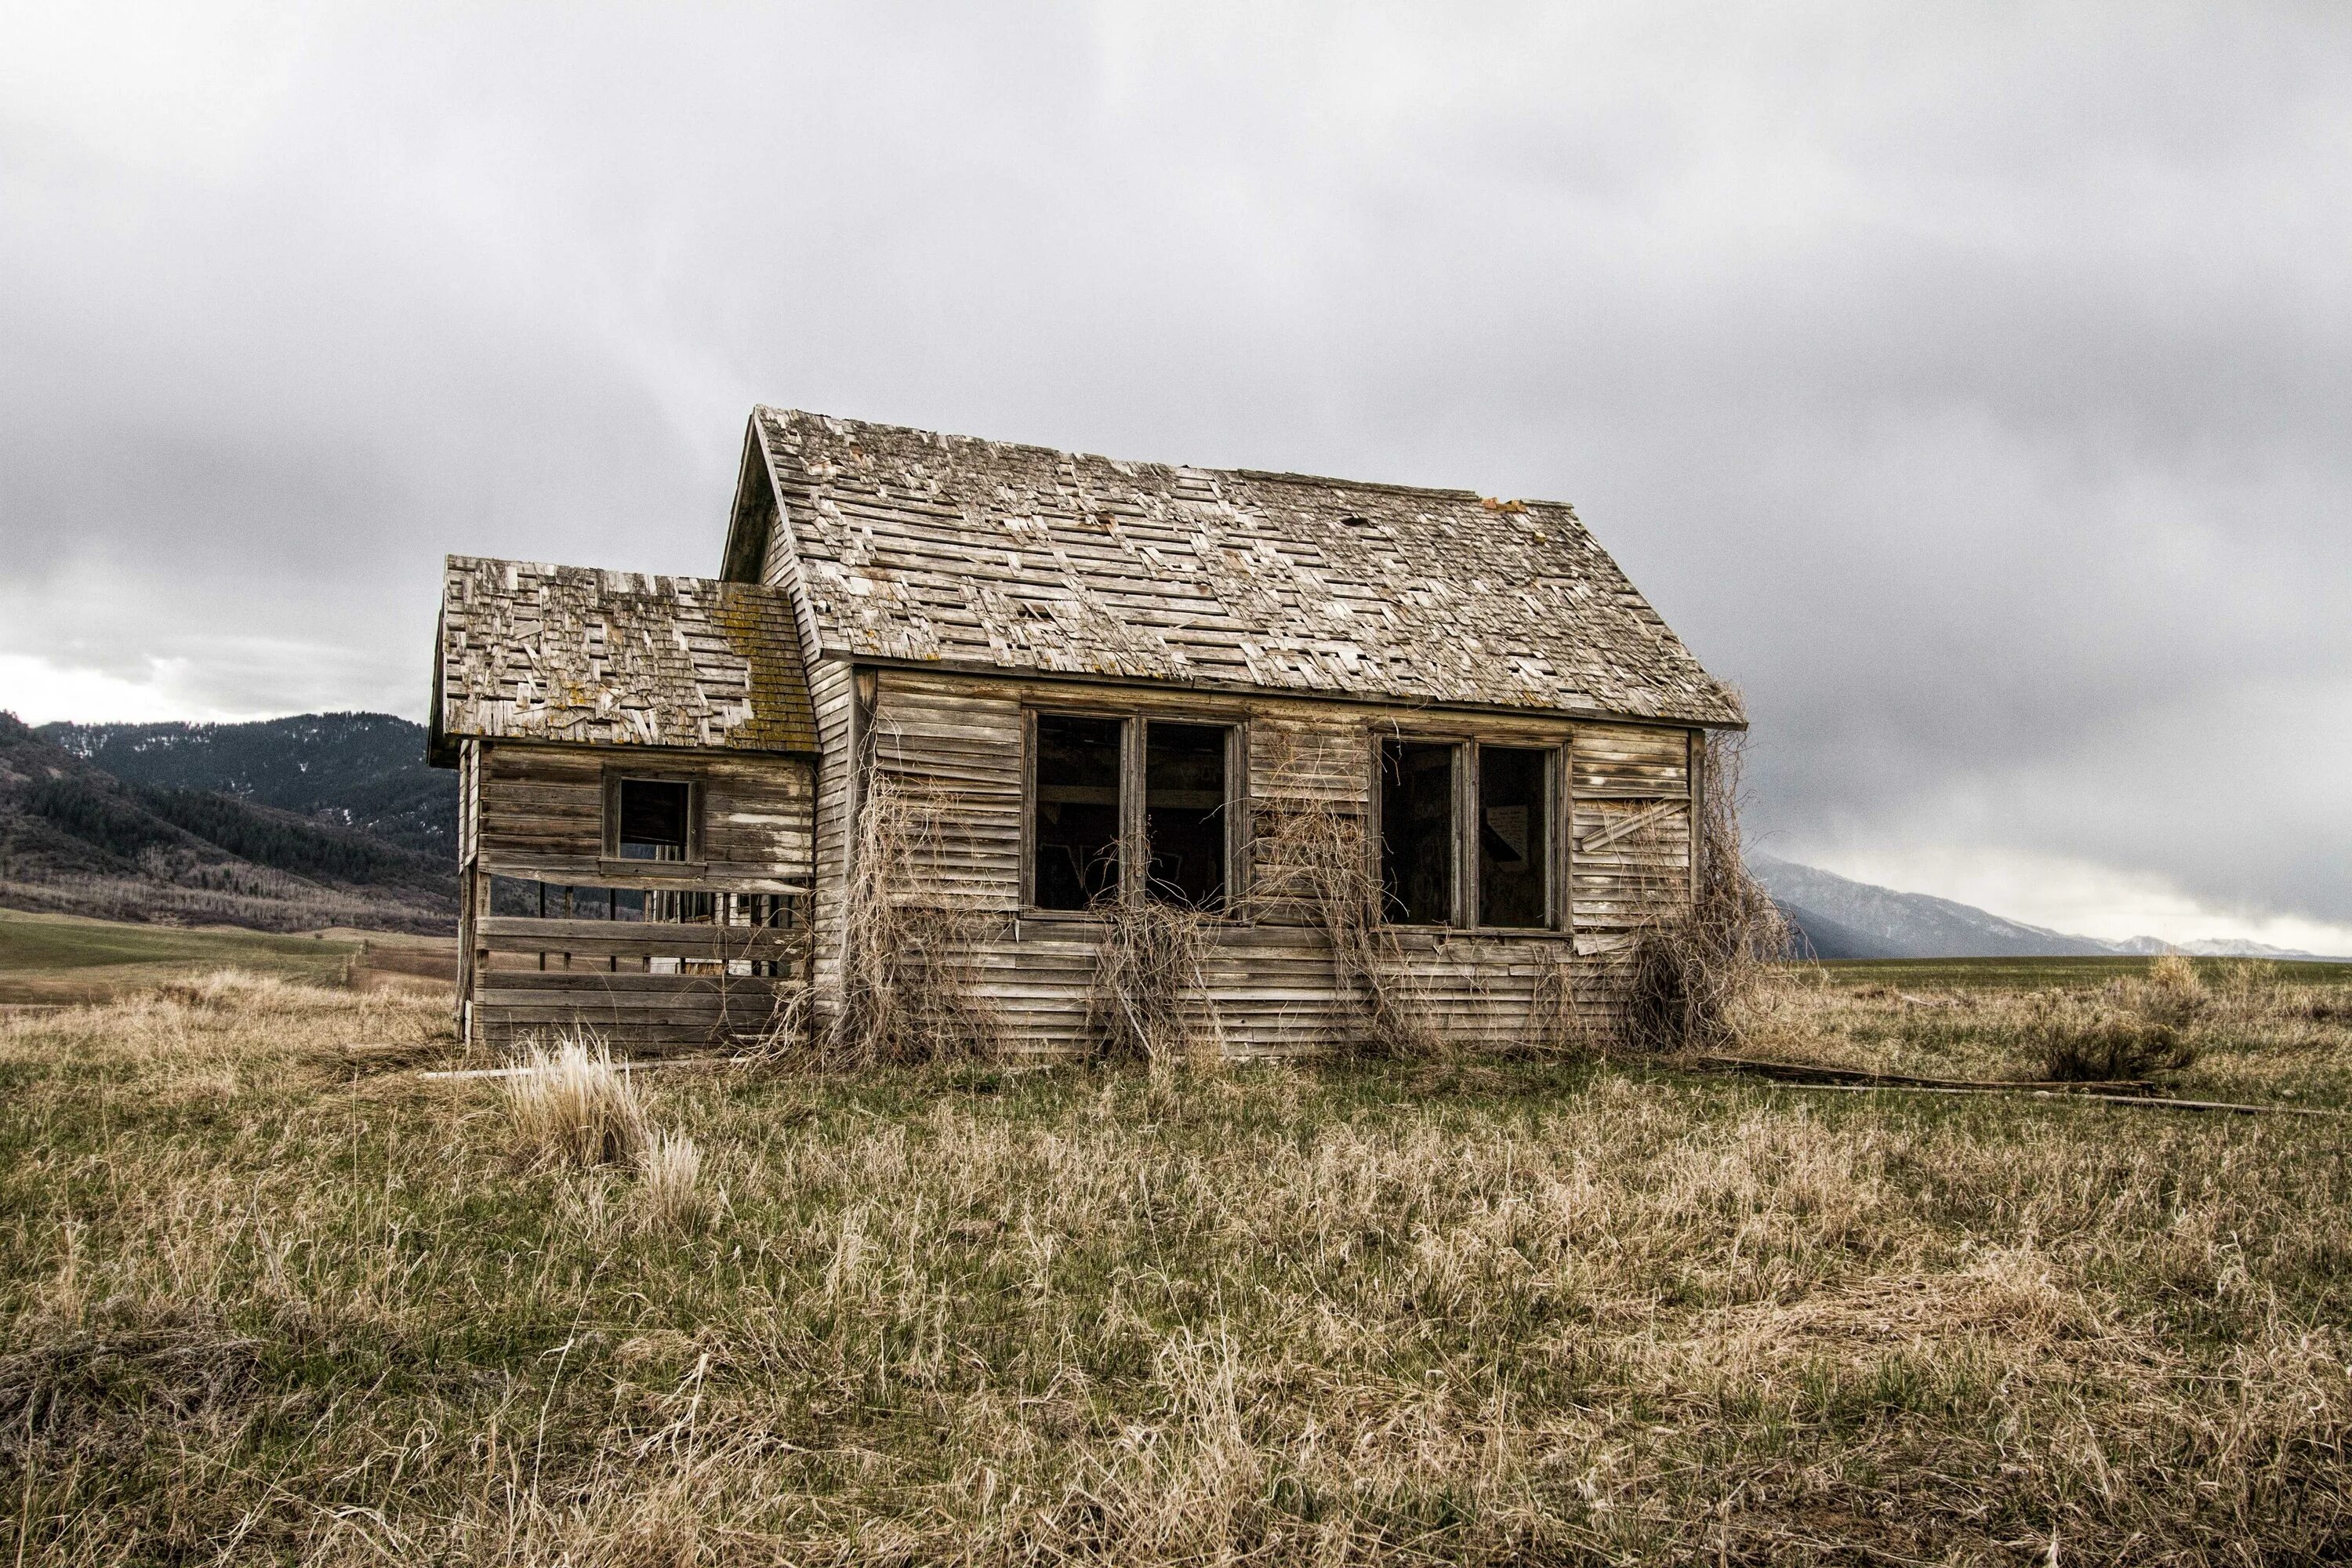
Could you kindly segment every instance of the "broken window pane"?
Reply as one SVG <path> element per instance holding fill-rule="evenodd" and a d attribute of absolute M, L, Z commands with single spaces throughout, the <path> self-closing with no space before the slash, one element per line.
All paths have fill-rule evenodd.
<path fill-rule="evenodd" d="M 1455 747 L 1450 744 L 1382 742 L 1381 758 L 1381 872 L 1385 918 L 1407 924 L 1445 924 L 1453 920 L 1454 852 L 1453 772 Z"/>
<path fill-rule="evenodd" d="M 1486 926 L 1543 927 L 1549 924 L 1548 815 L 1545 808 L 1547 752 L 1541 750 L 1481 747 L 1479 753 L 1479 922 Z"/>
<path fill-rule="evenodd" d="M 624 778 L 618 784 L 617 847 L 622 858 L 679 861 L 688 859 L 691 785 L 683 782 Z"/>
<path fill-rule="evenodd" d="M 1223 908 L 1227 854 L 1226 784 L 1227 731 L 1223 727 L 1151 722 L 1146 731 L 1145 789 L 1146 837 L 1150 850 L 1146 889 L 1151 896 L 1198 910 Z"/>
<path fill-rule="evenodd" d="M 1119 721 L 1040 714 L 1036 725 L 1037 749 L 1034 775 L 1035 902 L 1045 909 L 1083 910 L 1097 899 L 1116 895 L 1118 886 L 1121 724 Z"/>

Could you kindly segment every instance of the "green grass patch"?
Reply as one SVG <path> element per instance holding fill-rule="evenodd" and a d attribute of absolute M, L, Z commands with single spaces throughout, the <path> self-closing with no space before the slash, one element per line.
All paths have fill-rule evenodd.
<path fill-rule="evenodd" d="M 1910 990 L 2013 991 L 2054 988 L 2097 988 L 2118 979 L 2145 977 L 2154 961 L 2150 956 L 1808 961 L 1790 966 L 1800 975 L 1817 975 L 1832 984 L 1853 988 L 1884 984 Z M 2352 984 L 2352 962 L 2283 962 L 2275 964 L 2280 980 L 2297 984 Z M 2192 959 L 2199 974 L 2210 984 L 2222 984 L 2232 972 L 2261 962 L 2229 958 Z"/>
<path fill-rule="evenodd" d="M 142 925 L 61 915 L 0 910 L 0 1002 L 97 1000 L 137 987 L 224 968 L 236 968 L 311 983 L 327 983 L 341 975 L 361 946 L 353 941 L 274 934 L 223 928 L 199 929 Z"/>

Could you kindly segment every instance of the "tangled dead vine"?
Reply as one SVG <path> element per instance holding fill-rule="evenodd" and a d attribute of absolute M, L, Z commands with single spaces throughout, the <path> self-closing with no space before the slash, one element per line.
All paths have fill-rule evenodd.
<path fill-rule="evenodd" d="M 1255 839 L 1259 896 L 1265 902 L 1302 913 L 1322 931 L 1329 945 L 1337 988 L 1349 1013 L 1348 1046 L 1355 1055 L 1370 1058 L 1426 1058 L 1439 1055 L 1443 1042 L 1391 929 L 1381 919 L 1381 890 L 1374 868 L 1364 819 L 1304 790 L 1284 788 L 1296 759 L 1278 758 L 1269 776 L 1268 804 L 1260 808 Z"/>
<path fill-rule="evenodd" d="M 845 1070 L 882 1063 L 910 1065 L 992 1057 L 1001 1044 L 1001 1019 L 978 987 L 974 952 L 987 933 L 987 919 L 933 889 L 922 864 L 936 858 L 945 814 L 944 802 L 913 791 L 877 769 L 867 779 L 859 812 L 843 912 L 841 1005 L 811 1044 L 817 1068 Z"/>
<path fill-rule="evenodd" d="M 1087 1028 L 1103 1059 L 1160 1067 L 1195 1061 L 1222 1052 L 1222 1032 L 1205 974 L 1207 915 L 1156 900 L 1118 900 L 1098 905 L 1105 929 L 1089 1003 Z"/>
<path fill-rule="evenodd" d="M 1790 933 L 1785 916 L 1743 863 L 1738 814 L 1745 736 L 1736 732 L 1708 734 L 1700 755 L 1700 786 L 1690 821 L 1688 852 L 1695 859 L 1694 893 L 1685 906 L 1678 887 L 1659 886 L 1644 902 L 1675 910 L 1643 926 L 1633 944 L 1624 1024 L 1629 1042 L 1634 1048 L 1655 1051 L 1721 1048 L 1738 1038 L 1739 1010 L 1790 950 Z M 1685 874 L 1654 827 L 1629 858 L 1677 883 Z"/>

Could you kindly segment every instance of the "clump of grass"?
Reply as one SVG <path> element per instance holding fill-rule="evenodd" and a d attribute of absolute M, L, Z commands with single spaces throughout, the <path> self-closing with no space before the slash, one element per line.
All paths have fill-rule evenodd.
<path fill-rule="evenodd" d="M 2189 1068 L 2196 1060 L 2197 1050 L 2174 1024 L 2064 993 L 2047 993 L 2034 999 L 2019 1030 L 2029 1072 L 2053 1082 L 2084 1082 L 2137 1080 Z"/>
<path fill-rule="evenodd" d="M 634 1163 L 649 1147 L 655 1135 L 642 1097 L 603 1043 L 574 1037 L 563 1040 L 552 1050 L 534 1045 L 518 1074 L 500 1081 L 501 1096 L 514 1136 L 514 1152 L 528 1163 L 580 1168 Z"/>
<path fill-rule="evenodd" d="M 638 1161 L 639 1176 L 638 1213 L 648 1230 L 689 1233 L 707 1227 L 717 1206 L 713 1194 L 702 1183 L 703 1153 L 692 1138 L 657 1130 Z"/>
<path fill-rule="evenodd" d="M 1686 906 L 1673 889 L 1661 900 L 1674 911 L 1647 924 L 1636 934 L 1627 982 L 1625 1024 L 1629 1043 L 1640 1050 L 1720 1049 L 1738 1041 L 1740 1014 L 1790 953 L 1790 935 L 1787 921 L 1762 885 L 1748 871 L 1742 858 L 1739 816 L 1744 736 L 1737 733 L 1711 733 L 1700 752 L 1700 788 L 1691 814 L 1689 851 L 1696 860 L 1695 888 Z"/>
<path fill-rule="evenodd" d="M 2146 976 L 2127 993 L 2130 1001 L 2142 1015 L 2158 1023 L 2178 1029 L 2186 1027 L 2209 1007 L 2213 999 L 2190 960 L 2176 952 L 2160 955 L 2153 961 Z"/>

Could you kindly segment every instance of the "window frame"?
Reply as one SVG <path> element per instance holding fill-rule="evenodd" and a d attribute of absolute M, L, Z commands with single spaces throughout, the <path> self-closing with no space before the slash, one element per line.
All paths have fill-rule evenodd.
<path fill-rule="evenodd" d="M 605 764 L 602 779 L 602 837 L 600 858 L 618 868 L 664 875 L 704 868 L 708 866 L 705 826 L 706 782 L 698 773 L 681 769 L 635 766 L 616 763 Z M 677 861 L 624 859 L 620 850 L 621 787 L 625 781 L 684 784 L 688 787 L 686 858 Z"/>
<path fill-rule="evenodd" d="M 1386 928 L 1399 932 L 1561 939 L 1573 937 L 1571 876 L 1570 754 L 1574 734 L 1507 736 L 1468 725 L 1407 725 L 1381 723 L 1369 732 L 1366 844 L 1371 885 L 1383 888 L 1382 748 L 1389 742 L 1453 747 L 1453 866 L 1449 918 L 1444 923 L 1381 921 Z M 1500 926 L 1486 923 L 1481 904 L 1481 752 L 1486 748 L 1543 752 L 1543 818 L 1547 830 L 1545 851 L 1545 924 Z"/>
<path fill-rule="evenodd" d="M 1146 838 L 1148 728 L 1152 722 L 1222 730 L 1225 736 L 1223 831 L 1225 871 L 1223 898 L 1219 908 L 1197 911 L 1208 920 L 1229 921 L 1242 921 L 1248 889 L 1248 750 L 1246 716 L 1194 709 L 1149 710 L 1107 701 L 1044 701 L 1023 703 L 1019 899 L 1023 918 L 1102 920 L 1096 910 L 1042 907 L 1036 899 L 1038 719 L 1048 716 L 1114 721 L 1119 725 L 1119 902 L 1138 901 L 1148 897 L 1149 845 Z"/>

